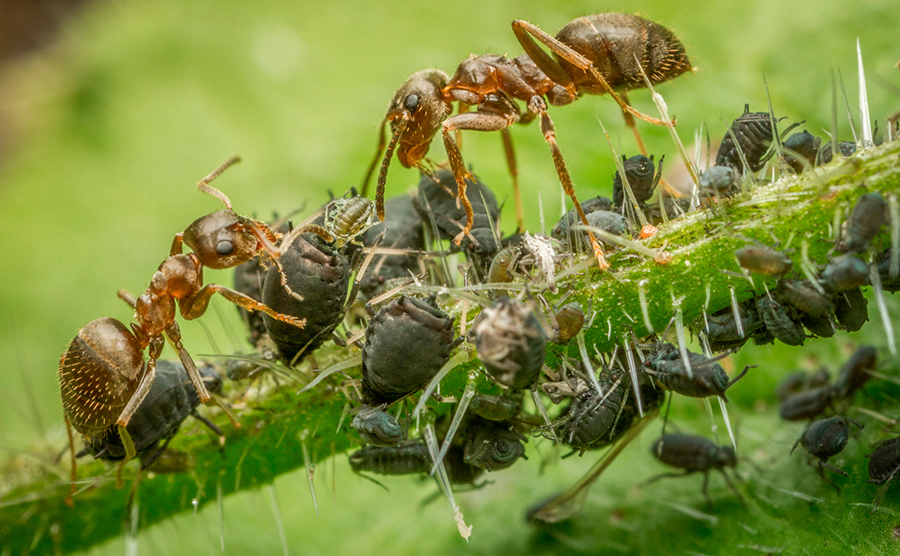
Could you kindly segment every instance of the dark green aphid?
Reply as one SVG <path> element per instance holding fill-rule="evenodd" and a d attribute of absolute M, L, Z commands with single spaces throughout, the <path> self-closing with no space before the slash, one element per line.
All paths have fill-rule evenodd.
<path fill-rule="evenodd" d="M 355 429 L 365 443 L 374 446 L 401 446 L 405 439 L 405 432 L 394 416 L 384 411 L 382 407 L 373 407 L 365 406 L 355 415 L 350 426 Z"/>
<path fill-rule="evenodd" d="M 710 470 L 717 470 L 722 474 L 730 488 L 741 498 L 738 492 L 725 471 L 726 467 L 736 468 L 737 462 L 737 456 L 732 446 L 720 446 L 703 437 L 688 434 L 672 433 L 663 436 L 655 442 L 651 448 L 651 453 L 661 462 L 669 466 L 682 469 L 684 473 L 667 473 L 659 475 L 649 480 L 647 484 L 664 477 L 677 477 L 698 472 L 702 473 L 704 477 L 702 492 L 709 505 L 713 504 L 708 494 L 708 486 L 709 474 Z"/>
<path fill-rule="evenodd" d="M 506 469 L 512 465 L 520 458 L 524 457 L 524 436 L 513 428 L 509 423 L 503 423 L 477 418 L 471 418 L 467 425 L 468 437 L 464 446 L 464 459 L 465 463 L 490 471 Z"/>
<path fill-rule="evenodd" d="M 775 338 L 788 345 L 794 346 L 798 346 L 804 343 L 806 336 L 801 325 L 793 319 L 781 304 L 767 296 L 763 296 L 757 300 L 757 309 L 768 330 Z"/>
<path fill-rule="evenodd" d="M 840 490 L 838 486 L 831 481 L 824 475 L 823 468 L 827 468 L 843 475 L 847 476 L 846 472 L 827 463 L 828 459 L 840 453 L 847 444 L 849 437 L 849 422 L 863 430 L 864 426 L 851 419 L 838 416 L 819 420 L 810 424 L 792 448 L 791 453 L 801 444 L 812 455 L 818 458 L 817 469 L 822 479 L 838 490 Z"/>

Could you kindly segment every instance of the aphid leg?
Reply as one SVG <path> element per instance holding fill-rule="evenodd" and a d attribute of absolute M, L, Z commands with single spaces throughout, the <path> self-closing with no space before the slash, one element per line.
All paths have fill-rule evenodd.
<path fill-rule="evenodd" d="M 689 471 L 687 470 L 683 472 L 675 472 L 663 473 L 652 477 L 639 486 L 643 487 L 647 486 L 661 479 L 666 478 L 678 478 L 685 477 L 690 475 L 695 471 Z"/>
<path fill-rule="evenodd" d="M 521 233 L 525 231 L 524 222 L 524 213 L 519 186 L 517 164 L 514 149 L 510 133 L 508 128 L 503 128 L 501 133 L 507 164 L 512 181 L 515 207 L 516 213 L 517 233 Z"/>
<path fill-rule="evenodd" d="M 65 414 L 64 417 L 68 439 L 68 447 L 71 459 L 70 482 L 71 482 L 70 491 L 65 500 L 66 505 L 70 507 L 74 506 L 73 497 L 76 491 L 77 471 L 77 466 L 76 455 L 74 445 L 74 437 L 71 424 L 67 416 Z"/>
<path fill-rule="evenodd" d="M 199 413 L 196 409 L 191 412 L 191 414 L 194 418 L 203 424 L 219 437 L 219 441 L 220 447 L 225 446 L 226 438 L 221 429 L 214 423 L 210 420 Z"/>
<path fill-rule="evenodd" d="M 746 374 L 749 369 L 758 367 L 755 365 L 746 365 L 742 371 L 738 375 L 728 382 L 725 389 L 727 390 L 729 388 L 738 381 Z M 721 398 L 725 399 L 724 394 Z"/>
<path fill-rule="evenodd" d="M 839 486 L 827 477 L 824 473 L 824 466 L 839 473 L 845 476 L 847 475 L 847 473 L 820 460 L 816 466 L 817 471 L 822 480 L 831 486 L 840 494 L 841 490 Z"/>
<path fill-rule="evenodd" d="M 535 38 L 542 43 L 556 55 L 583 70 L 591 73 L 597 83 L 617 102 L 623 111 L 655 125 L 664 125 L 663 121 L 646 115 L 631 107 L 620 95 L 616 93 L 603 76 L 588 59 L 531 23 L 521 20 L 516 20 L 512 22 L 513 31 L 526 53 L 544 73 L 554 81 L 569 89 L 574 89 L 571 80 L 561 66 L 537 45 Z"/>
<path fill-rule="evenodd" d="M 743 497 L 737 489 L 731 480 L 728 475 L 723 469 L 719 469 L 725 480 L 727 484 L 735 494 L 742 505 L 746 505 L 745 501 Z"/>

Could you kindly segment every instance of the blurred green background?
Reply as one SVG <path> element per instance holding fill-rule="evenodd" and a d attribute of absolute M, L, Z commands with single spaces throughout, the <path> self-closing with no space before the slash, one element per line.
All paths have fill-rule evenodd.
<path fill-rule="evenodd" d="M 173 236 L 196 218 L 222 206 L 194 188 L 197 181 L 230 155 L 241 154 L 243 161 L 216 181 L 240 213 L 260 215 L 314 207 L 360 182 L 375 148 L 377 129 L 393 91 L 415 70 L 434 66 L 450 73 L 469 53 L 522 53 L 508 25 L 515 18 L 527 19 L 552 33 L 575 17 L 600 11 L 629 11 L 661 23 L 679 35 L 698 71 L 660 87 L 686 144 L 703 121 L 711 128 L 714 144 L 747 102 L 753 110 L 766 110 L 765 74 L 777 115 L 809 120 L 805 127 L 820 136 L 830 125 L 831 69 L 840 69 L 855 108 L 856 38 L 860 38 L 869 79 L 869 101 L 875 118 L 900 108 L 900 98 L 870 77 L 878 76 L 898 88 L 897 3 L 887 0 L 716 3 L 645 1 L 599 5 L 594 2 L 260 2 L 167 0 L 158 2 L 96 1 L 80 9 L 45 48 L 7 60 L 0 70 L 0 130 L 5 148 L 0 154 L 0 381 L 0 447 L 15 450 L 40 445 L 57 450 L 65 444 L 55 375 L 59 356 L 80 326 L 102 315 L 129 321 L 130 311 L 115 295 L 121 287 L 139 294 L 167 253 Z M 389 553 L 561 551 L 654 553 L 671 545 L 683 551 L 734 553 L 725 525 L 687 517 L 671 505 L 702 507 L 698 478 L 643 493 L 631 502 L 643 515 L 624 520 L 613 511 L 617 497 L 661 469 L 645 453 L 649 432 L 591 497 L 589 519 L 604 521 L 602 535 L 582 521 L 550 533 L 536 533 L 522 521 L 524 507 L 577 479 L 594 456 L 557 462 L 547 444 L 532 443 L 530 458 L 485 489 L 459 496 L 468 522 L 476 525 L 471 544 L 462 546 L 443 501 L 419 508 L 434 486 L 407 480 L 388 481 L 390 494 L 349 473 L 345 461 L 322 462 L 316 476 L 321 516 L 314 516 L 303 474 L 284 476 L 274 486 L 291 553 Z M 600 117 L 624 154 L 637 153 L 614 102 L 605 97 L 586 97 L 571 106 L 550 109 L 581 199 L 610 191 L 614 164 L 596 120 Z M 735 364 L 759 363 L 761 368 L 734 392 L 733 413 L 744 411 L 742 434 L 766 444 L 767 420 L 757 422 L 752 408 L 771 403 L 770 385 L 801 357 L 813 354 L 837 367 L 849 337 L 839 334 L 839 341 L 812 342 L 801 350 L 768 347 L 742 351 Z M 231 497 L 224 505 L 226 552 L 240 554 L 279 554 L 281 544 L 268 490 Z M 560 212 L 560 190 L 548 151 L 536 125 L 514 128 L 528 224 L 537 227 L 539 192 L 550 221 Z M 146 553 L 219 553 L 218 509 L 172 520 L 141 537 Z M 217 301 L 208 317 L 181 326 L 192 355 L 245 349 L 234 308 Z M 505 199 L 510 189 L 499 136 L 469 133 L 465 137 L 466 162 Z M 665 154 L 674 168 L 676 155 L 665 130 L 640 125 L 650 153 Z M 388 180 L 389 195 L 401 192 L 417 183 L 416 173 L 393 163 Z M 686 403 L 677 411 L 701 433 L 708 425 L 698 406 Z M 779 453 L 784 454 L 801 430 L 795 426 L 776 433 Z M 637 91 L 630 98 L 642 112 L 654 114 L 648 93 Z M 859 336 L 883 346 L 882 329 L 871 323 Z M 230 284 L 230 273 L 209 271 L 205 279 Z M 809 490 L 830 495 L 809 469 Z M 439 140 L 429 153 L 434 160 L 444 159 Z M 725 493 L 716 510 L 738 504 Z M 120 552 L 121 538 L 100 550 Z M 842 139 L 850 138 L 845 118 L 841 118 Z M 515 226 L 507 213 L 504 229 Z"/>

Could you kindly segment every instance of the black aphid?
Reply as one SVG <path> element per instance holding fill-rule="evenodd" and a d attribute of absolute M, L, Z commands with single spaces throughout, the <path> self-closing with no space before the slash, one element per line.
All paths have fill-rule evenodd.
<path fill-rule="evenodd" d="M 827 468 L 843 475 L 847 476 L 846 472 L 827 463 L 828 459 L 836 455 L 842 451 L 848 442 L 850 432 L 848 422 L 862 429 L 862 425 L 851 419 L 843 417 L 836 416 L 830 418 L 818 420 L 810 424 L 794 445 L 791 454 L 800 443 L 812 455 L 818 458 L 817 471 L 824 480 L 839 491 L 839 487 L 824 475 L 823 468 Z"/>
<path fill-rule="evenodd" d="M 813 167 L 817 165 L 819 157 L 819 152 L 821 145 L 821 139 L 804 130 L 804 131 L 793 134 L 783 143 L 783 148 L 792 152 L 785 152 L 784 159 L 788 166 L 796 173 L 800 173 L 807 167 Z"/>
<path fill-rule="evenodd" d="M 833 292 L 840 292 L 855 289 L 867 283 L 869 279 L 869 272 L 868 267 L 864 261 L 853 255 L 845 255 L 832 260 L 821 274 L 821 280 L 824 287 Z"/>
<path fill-rule="evenodd" d="M 405 432 L 394 416 L 384 411 L 382 407 L 375 407 L 363 406 L 351 422 L 351 427 L 355 429 L 365 443 L 374 446 L 400 446 L 406 439 Z"/>
<path fill-rule="evenodd" d="M 745 375 L 749 369 L 756 366 L 747 365 L 734 379 L 730 379 L 721 366 L 715 359 L 710 359 L 702 355 L 688 351 L 687 354 L 690 367 L 689 371 L 679 349 L 671 344 L 660 344 L 656 353 L 644 360 L 645 372 L 654 376 L 659 385 L 669 390 L 685 396 L 699 398 L 718 396 L 727 401 L 725 393 L 728 389 Z"/>
<path fill-rule="evenodd" d="M 790 374 L 781 381 L 775 391 L 776 398 L 780 401 L 784 401 L 794 394 L 829 384 L 830 382 L 830 376 L 828 370 L 824 367 L 814 372 L 800 371 Z"/>
<path fill-rule="evenodd" d="M 659 475 L 649 480 L 646 484 L 665 477 L 678 477 L 698 472 L 703 473 L 704 477 L 702 492 L 708 504 L 712 504 L 708 491 L 709 471 L 716 470 L 722 474 L 730 488 L 741 498 L 739 493 L 725 471 L 726 467 L 735 468 L 737 463 L 736 453 L 731 446 L 720 446 L 703 437 L 685 434 L 671 433 L 663 436 L 655 442 L 651 448 L 651 453 L 660 461 L 669 466 L 683 469 L 684 473 L 667 473 Z"/>
<path fill-rule="evenodd" d="M 860 330 L 866 321 L 868 321 L 868 312 L 867 301 L 859 287 L 837 294 L 834 299 L 835 303 L 835 313 L 839 326 L 845 330 L 852 332 Z"/>
<path fill-rule="evenodd" d="M 760 316 L 766 325 L 766 328 L 775 338 L 788 345 L 794 346 L 798 346 L 804 343 L 806 335 L 798 320 L 781 304 L 768 296 L 762 296 L 757 301 L 757 309 Z"/>
<path fill-rule="evenodd" d="M 470 418 L 467 425 L 467 438 L 464 445 L 464 462 L 487 471 L 501 470 L 510 467 L 520 458 L 524 457 L 525 448 L 523 442 L 526 438 L 510 424 L 477 418 Z"/>
<path fill-rule="evenodd" d="M 652 196 L 661 177 L 664 156 L 660 158 L 658 168 L 654 164 L 652 155 L 648 158 L 642 155 L 638 155 L 628 158 L 622 155 L 624 170 L 633 194 L 639 205 L 646 203 Z M 614 174 L 613 185 L 613 201 L 617 210 L 621 210 L 623 204 L 627 201 L 621 177 L 618 171 Z"/>
<path fill-rule="evenodd" d="M 889 215 L 888 204 L 879 192 L 873 192 L 859 197 L 847 222 L 846 233 L 838 247 L 843 252 L 855 252 L 860 253 L 867 250 L 871 241 L 889 221 Z"/>
<path fill-rule="evenodd" d="M 421 440 L 411 440 L 398 447 L 388 447 L 366 446 L 350 455 L 349 460 L 352 470 L 357 473 L 365 471 L 385 475 L 402 475 L 427 473 L 431 466 L 431 458 L 425 442 Z"/>
<path fill-rule="evenodd" d="M 751 172 L 758 172 L 772 155 L 769 148 L 773 140 L 772 120 L 768 112 L 749 113 L 749 105 L 745 105 L 744 113 L 732 122 L 730 129 L 730 133 L 726 133 L 720 145 L 715 162 L 715 166 L 730 166 L 740 173 L 745 173 L 738 149 L 742 152 Z M 780 121 L 785 118 L 780 118 L 775 121 Z"/>

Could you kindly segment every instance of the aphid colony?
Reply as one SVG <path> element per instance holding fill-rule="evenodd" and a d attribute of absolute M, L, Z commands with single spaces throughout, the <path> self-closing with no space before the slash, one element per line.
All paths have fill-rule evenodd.
<path fill-rule="evenodd" d="M 468 58 L 451 78 L 436 69 L 416 73 L 397 91 L 383 124 L 392 126 L 382 162 L 375 203 L 354 194 L 331 201 L 305 226 L 284 229 L 235 214 L 226 196 L 208 184 L 235 160 L 230 160 L 200 182 L 199 189 L 224 201 L 226 209 L 198 219 L 176 237 L 170 253 L 142 296 L 119 295 L 136 309 L 131 331 L 114 318 L 96 319 L 80 330 L 61 360 L 59 375 L 66 420 L 84 437 L 87 453 L 124 464 L 137 455 L 147 467 L 160 455 L 189 414 L 221 433 L 195 410 L 222 389 L 219 374 L 198 370 L 181 342 L 175 312 L 188 320 L 202 316 L 213 293 L 219 293 L 244 311 L 253 348 L 289 368 L 314 359 L 315 350 L 331 339 L 357 354 L 358 364 L 337 365 L 347 379 L 330 383 L 345 395 L 362 448 L 349 457 L 355 472 L 383 474 L 434 474 L 446 483 L 477 485 L 484 473 L 506 469 L 524 456 L 527 439 L 539 436 L 581 455 L 606 446 L 619 453 L 673 395 L 728 401 L 727 393 L 753 366 L 729 376 L 719 361 L 749 341 L 800 345 L 811 336 L 831 337 L 837 329 L 856 331 L 869 319 L 861 288 L 878 280 L 877 295 L 900 288 L 896 248 L 884 245 L 881 231 L 890 221 L 888 203 L 877 190 L 861 196 L 842 226 L 830 260 L 802 276 L 788 252 L 752 241 L 736 251 L 732 273 L 763 281 L 754 295 L 692 322 L 705 353 L 688 351 L 679 319 L 676 344 L 667 335 L 627 338 L 611 352 L 587 343 L 582 329 L 599 316 L 556 284 L 556 275 L 587 251 L 607 266 L 603 252 L 637 243 L 653 226 L 736 198 L 775 153 L 777 119 L 768 112 L 751 113 L 748 106 L 726 131 L 713 166 L 703 172 L 691 198 L 681 198 L 660 189 L 664 156 L 627 155 L 610 182 L 614 198 L 599 197 L 578 203 L 546 107 L 571 103 L 582 93 L 612 94 L 626 113 L 653 122 L 613 92 L 665 81 L 691 69 L 683 48 L 670 30 L 632 15 L 601 14 L 570 23 L 554 39 L 527 22 L 512 23 L 526 54 L 514 59 L 490 55 Z M 504 238 L 499 231 L 501 211 L 493 192 L 466 168 L 452 132 L 465 129 L 502 131 L 514 180 L 516 173 L 507 127 L 539 118 L 562 184 L 575 206 L 554 225 L 550 237 L 525 232 L 519 209 L 517 233 Z M 847 362 L 835 384 L 817 376 L 786 382 L 781 416 L 789 420 L 806 420 L 843 409 L 877 364 L 874 349 L 863 347 Z M 704 474 L 703 494 L 707 497 L 708 471 L 719 470 L 737 493 L 724 468 L 738 465 L 736 450 L 697 436 L 665 433 L 653 444 L 653 455 L 666 465 Z M 635 45 L 617 45 L 616 69 L 602 68 L 572 44 L 587 21 L 649 32 L 645 62 L 632 61 Z M 842 471 L 827 462 L 846 445 L 854 420 L 838 415 L 812 423 L 797 442 L 818 460 L 817 470 Z M 833 158 L 831 148 L 805 131 L 787 138 L 780 161 L 797 173 Z M 395 149 L 402 165 L 419 167 L 424 173 L 414 194 L 383 199 L 387 169 Z M 873 483 L 889 483 L 900 468 L 900 450 L 895 438 L 875 450 L 868 469 Z M 431 140 L 440 127 L 450 162 L 433 168 L 423 163 Z M 202 267 L 235 269 L 235 289 L 203 283 Z M 457 289 L 447 256 L 461 253 L 464 289 Z M 448 373 L 464 373 L 462 391 L 438 391 Z M 166 337 L 177 349 L 181 363 L 158 362 Z M 452 102 L 477 106 L 477 111 L 450 116 Z M 504 74 L 504 86 L 489 83 L 490 71 Z M 840 143 L 840 156 L 850 156 L 855 145 Z M 549 47 L 558 59 L 546 56 L 533 39 Z M 308 389 L 333 373 L 321 370 Z M 513 99 L 526 101 L 528 112 L 520 113 Z M 244 376 L 229 368 L 230 379 Z"/>

